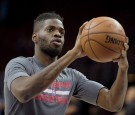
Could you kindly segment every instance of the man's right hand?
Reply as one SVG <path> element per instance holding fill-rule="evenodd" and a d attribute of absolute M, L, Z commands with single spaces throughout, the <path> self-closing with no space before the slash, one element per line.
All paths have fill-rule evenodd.
<path fill-rule="evenodd" d="M 86 22 L 82 24 L 82 25 L 79 29 L 79 30 L 75 44 L 74 48 L 71 50 L 76 54 L 76 58 L 80 58 L 86 56 L 86 55 L 82 48 L 81 44 L 81 40 L 79 39 L 81 39 L 81 35 L 82 31 L 87 23 L 89 22 L 87 20 Z"/>

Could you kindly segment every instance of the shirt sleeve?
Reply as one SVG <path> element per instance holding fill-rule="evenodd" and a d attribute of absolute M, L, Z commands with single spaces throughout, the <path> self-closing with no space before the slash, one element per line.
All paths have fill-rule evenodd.
<path fill-rule="evenodd" d="M 81 73 L 77 71 L 76 72 L 76 76 L 78 79 L 76 86 L 76 88 L 74 94 L 75 97 L 80 99 L 91 104 L 95 105 L 97 104 L 97 100 L 99 92 L 102 88 L 103 88 L 105 87 L 101 84 L 97 82 L 87 79 L 86 76 L 85 76 Z"/>
<path fill-rule="evenodd" d="M 5 82 L 6 82 L 9 89 L 10 91 L 10 86 L 13 80 L 19 77 L 24 76 L 29 76 L 26 70 L 25 64 L 23 64 L 24 60 L 22 59 L 14 59 L 10 61 L 7 65 L 5 71 Z"/>

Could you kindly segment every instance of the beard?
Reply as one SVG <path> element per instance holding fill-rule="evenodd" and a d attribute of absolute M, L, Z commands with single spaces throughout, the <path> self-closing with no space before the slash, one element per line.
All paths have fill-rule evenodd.
<path fill-rule="evenodd" d="M 62 48 L 57 49 L 56 47 L 56 49 L 52 48 L 41 48 L 41 50 L 43 53 L 48 55 L 52 58 L 53 58 L 60 55 L 61 51 L 62 51 Z"/>
<path fill-rule="evenodd" d="M 45 41 L 44 40 L 40 40 L 39 44 L 40 48 L 41 51 L 45 54 L 46 54 L 52 58 L 57 57 L 55 56 L 59 56 L 62 51 L 63 45 L 62 45 L 58 47 L 59 46 L 54 46 L 53 44 L 49 44 Z"/>

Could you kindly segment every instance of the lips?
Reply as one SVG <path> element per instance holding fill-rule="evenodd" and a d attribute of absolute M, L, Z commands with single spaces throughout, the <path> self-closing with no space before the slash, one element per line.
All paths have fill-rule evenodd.
<path fill-rule="evenodd" d="M 56 45 L 59 46 L 63 43 L 62 42 L 61 39 L 58 38 L 51 41 L 51 42 Z"/>

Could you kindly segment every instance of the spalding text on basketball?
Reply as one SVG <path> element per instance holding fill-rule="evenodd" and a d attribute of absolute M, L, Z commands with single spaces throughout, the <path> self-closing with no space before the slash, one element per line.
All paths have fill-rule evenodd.
<path fill-rule="evenodd" d="M 118 45 L 122 45 L 123 47 L 124 43 L 124 42 L 115 38 L 112 37 L 108 35 L 106 37 L 105 43 L 110 43 Z"/>

